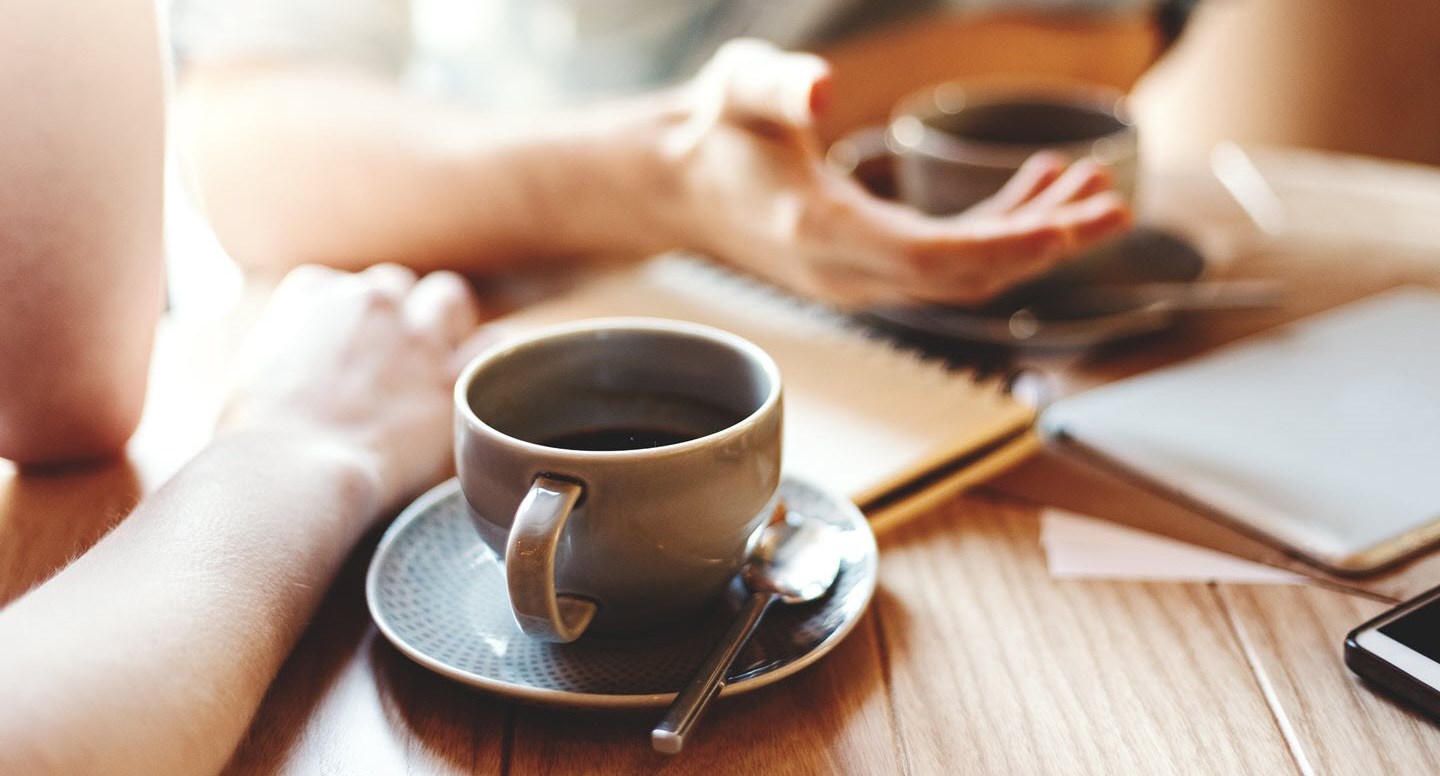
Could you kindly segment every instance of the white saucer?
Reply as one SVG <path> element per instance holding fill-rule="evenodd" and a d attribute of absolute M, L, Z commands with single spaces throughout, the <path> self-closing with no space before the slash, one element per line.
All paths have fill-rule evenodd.
<path fill-rule="evenodd" d="M 437 673 L 484 690 L 522 701 L 583 707 L 618 708 L 665 706 L 687 681 L 730 622 L 743 594 L 737 579 L 728 594 L 683 631 L 631 640 L 585 637 L 571 644 L 551 644 L 530 639 L 520 632 L 509 611 L 502 563 L 477 535 L 456 479 L 435 487 L 407 508 L 383 536 L 369 568 L 366 585 L 368 607 L 381 633 L 405 655 Z M 877 572 L 877 547 L 868 522 L 852 503 L 788 476 L 779 489 L 789 510 L 828 521 L 843 530 L 843 558 L 839 577 L 828 595 L 814 604 L 773 607 L 733 666 L 722 695 L 738 694 L 770 684 L 807 667 L 836 646 L 855 626 L 873 595 Z"/>

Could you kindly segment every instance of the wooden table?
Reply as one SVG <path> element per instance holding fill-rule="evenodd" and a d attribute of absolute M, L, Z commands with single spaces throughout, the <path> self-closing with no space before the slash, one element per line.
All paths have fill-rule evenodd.
<path fill-rule="evenodd" d="M 670 759 L 651 752 L 646 734 L 656 715 L 576 713 L 509 703 L 453 684 L 407 661 L 378 636 L 364 608 L 361 580 L 375 539 L 359 548 L 276 682 L 230 767 L 233 773 L 856 773 L 1440 773 L 1440 729 L 1358 685 L 1340 662 L 1340 639 L 1350 627 L 1385 608 L 1384 600 L 1440 580 L 1434 561 L 1423 561 L 1370 584 L 1368 595 L 1318 587 L 1052 581 L 1037 540 L 1038 508 L 1027 502 L 1055 489 L 1046 462 L 1038 460 L 987 490 L 957 499 L 882 538 L 880 591 L 859 628 L 826 660 L 778 686 L 717 704 L 690 752 Z M 1158 176 L 1148 191 L 1154 218 L 1191 229 L 1211 244 L 1234 245 L 1229 275 L 1284 277 L 1293 301 L 1272 316 L 1215 318 L 1154 340 L 1050 365 L 1074 388 L 1117 378 L 1354 297 L 1407 281 L 1440 286 L 1440 171 L 1339 157 L 1286 153 L 1258 157 L 1292 214 L 1289 235 L 1260 241 L 1232 203 L 1205 176 Z M 24 478 L 0 463 L 0 603 L 10 600 L 85 548 L 203 443 L 216 364 L 161 360 L 149 414 L 126 463 Z M 1061 496 L 1111 495 L 1093 511 L 1135 514 L 1141 503 L 1094 483 L 1071 486 Z M 214 333 L 189 324 L 167 332 L 169 352 Z"/>

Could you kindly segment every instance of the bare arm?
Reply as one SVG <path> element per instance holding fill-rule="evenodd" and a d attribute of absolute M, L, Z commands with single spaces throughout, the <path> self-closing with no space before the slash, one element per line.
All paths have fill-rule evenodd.
<path fill-rule="evenodd" d="M 380 261 L 399 261 L 418 270 L 449 268 L 484 274 L 539 260 L 582 257 L 612 250 L 660 250 L 674 238 L 657 232 L 654 215 L 636 203 L 654 197 L 646 188 L 663 184 L 655 151 L 657 136 L 679 113 L 671 95 L 657 95 L 597 110 L 573 110 L 560 115 L 498 117 L 420 97 L 385 78 L 357 69 L 298 64 L 201 67 L 183 78 L 178 104 L 179 130 L 209 218 L 227 251 L 247 268 L 278 274 L 303 261 L 356 270 Z"/>
<path fill-rule="evenodd" d="M 377 518 L 441 476 L 449 456 L 450 397 L 456 344 L 475 325 L 476 311 L 460 279 L 441 273 L 419 281 L 399 267 L 381 266 L 351 277 L 311 268 L 284 283 L 271 310 L 260 323 L 218 439 L 83 557 L 0 613 L 0 773 L 193 775 L 219 772 L 240 740 L 264 694 L 356 538 Z"/>
<path fill-rule="evenodd" d="M 6 22 L 0 26 L 0 93 L 6 96 L 0 143 L 0 390 L 0 457 L 31 463 L 102 456 L 119 451 L 139 419 L 154 326 L 163 306 L 164 272 L 161 242 L 163 107 L 160 51 L 152 0 L 93 3 L 74 0 L 6 4 Z"/>
<path fill-rule="evenodd" d="M 809 55 L 785 54 L 755 40 L 728 43 L 700 75 L 682 88 L 622 103 L 610 103 L 523 119 L 487 115 L 466 107 L 425 102 L 373 74 L 298 64 L 197 67 L 182 84 L 184 135 L 210 217 L 224 245 L 244 265 L 278 270 L 306 260 L 353 268 L 380 260 L 482 273 L 548 259 L 683 248 L 699 250 L 806 294 L 844 303 L 908 300 L 971 301 L 984 298 L 1128 227 L 1129 215 L 1101 171 L 1083 166 L 1065 178 L 1053 158 L 1008 200 L 964 218 L 934 218 L 872 197 L 824 164 L 814 124 L 830 86 L 826 63 Z"/>
<path fill-rule="evenodd" d="M 39 774 L 201 774 L 218 772 L 243 734 L 268 685 L 326 588 L 354 534 L 345 523 L 376 511 L 374 490 L 355 461 L 338 450 L 300 440 L 256 435 L 222 442 L 208 449 L 85 556 L 0 615 L 6 704 L 0 715 L 0 772 Z"/>

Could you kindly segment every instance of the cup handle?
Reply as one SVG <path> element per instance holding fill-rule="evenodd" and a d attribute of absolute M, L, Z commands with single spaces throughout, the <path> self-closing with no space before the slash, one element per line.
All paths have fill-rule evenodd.
<path fill-rule="evenodd" d="M 844 136 L 831 145 L 826 154 L 826 163 L 833 170 L 844 176 L 854 178 L 872 194 L 883 199 L 899 199 L 895 176 L 895 156 L 888 142 L 888 127 L 881 125 L 858 129 Z"/>
<path fill-rule="evenodd" d="M 546 641 L 571 642 L 578 638 L 589 624 L 598 607 L 593 601 L 581 597 L 557 594 L 555 571 L 556 548 L 568 518 L 584 490 L 579 483 L 540 475 L 536 478 L 516 511 L 508 537 L 505 556 L 505 571 L 512 612 L 521 630 L 529 636 Z"/>
<path fill-rule="evenodd" d="M 888 129 L 886 125 L 874 125 L 855 130 L 835 141 L 826 152 L 826 162 L 834 169 L 844 175 L 853 175 L 868 162 L 889 156 L 891 152 L 887 141 Z"/>

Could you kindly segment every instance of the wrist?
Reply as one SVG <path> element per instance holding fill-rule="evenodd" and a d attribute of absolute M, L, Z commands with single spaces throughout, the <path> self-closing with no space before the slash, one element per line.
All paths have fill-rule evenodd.
<path fill-rule="evenodd" d="M 511 189 L 508 223 L 522 255 L 541 258 L 594 256 L 600 254 L 645 255 L 683 246 L 683 232 L 676 226 L 676 198 L 682 179 L 677 163 L 662 150 L 665 139 L 688 118 L 688 107 L 679 92 L 666 91 L 581 109 L 547 114 L 520 131 L 512 143 L 483 142 L 471 150 L 472 185 L 487 190 L 484 198 L 493 202 L 497 189 Z M 508 172 L 496 175 L 493 167 L 502 157 Z"/>
<path fill-rule="evenodd" d="M 318 514 L 304 516 L 304 520 L 348 543 L 357 538 L 379 515 L 386 504 L 384 481 L 376 457 L 348 441 L 316 430 L 264 427 L 222 432 L 211 444 L 208 451 L 229 474 L 238 470 L 253 474 L 253 480 L 274 483 L 278 490 L 289 491 L 282 478 L 295 478 L 301 490 L 314 491 L 302 494 L 305 499 L 334 505 Z"/>
<path fill-rule="evenodd" d="M 672 89 L 637 99 L 610 139 L 597 145 L 602 154 L 606 143 L 614 143 L 623 156 L 609 171 L 622 188 L 620 196 L 608 202 L 615 224 L 626 224 L 634 252 L 646 254 L 692 247 L 686 217 L 689 206 L 687 194 L 684 155 L 675 153 L 676 140 L 687 132 L 694 119 L 693 105 L 682 90 Z"/>

